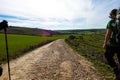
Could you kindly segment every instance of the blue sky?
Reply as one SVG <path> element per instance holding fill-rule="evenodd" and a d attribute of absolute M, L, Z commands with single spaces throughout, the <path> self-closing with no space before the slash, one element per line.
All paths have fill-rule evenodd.
<path fill-rule="evenodd" d="M 106 25 L 109 19 L 109 13 L 111 9 L 120 7 L 120 0 L 11 0 L 13 1 L 7 0 L 1 0 L 0 3 L 0 21 L 4 20 L 3 19 L 7 20 L 9 25 L 14 26 L 28 27 L 35 28 L 40 28 L 54 30 L 75 29 L 87 29 L 106 28 Z"/>

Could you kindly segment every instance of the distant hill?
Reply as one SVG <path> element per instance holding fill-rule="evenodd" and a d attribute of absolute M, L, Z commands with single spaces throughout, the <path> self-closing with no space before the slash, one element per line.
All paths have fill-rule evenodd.
<path fill-rule="evenodd" d="M 57 32 L 50 30 L 41 29 L 37 28 L 33 28 L 19 27 L 13 26 L 9 26 L 9 28 L 7 28 L 7 33 L 10 34 L 19 34 L 28 35 L 41 36 L 50 36 L 54 34 L 59 34 Z M 3 29 L 1 32 L 0 30 L 0 33 L 3 33 Z"/>
<path fill-rule="evenodd" d="M 10 34 L 20 34 L 27 35 L 40 36 L 50 36 L 58 34 L 75 34 L 78 33 L 76 34 L 81 33 L 94 32 L 105 32 L 105 29 L 80 29 L 66 30 L 49 30 L 36 28 L 32 28 L 22 27 L 13 26 L 9 26 L 9 28 L 7 28 L 7 33 Z M 3 33 L 3 29 L 1 32 L 0 30 L 0 33 Z"/>
<path fill-rule="evenodd" d="M 73 34 L 80 33 L 93 32 L 105 32 L 105 29 L 74 29 L 72 30 L 54 30 L 57 32 L 64 34 Z"/>

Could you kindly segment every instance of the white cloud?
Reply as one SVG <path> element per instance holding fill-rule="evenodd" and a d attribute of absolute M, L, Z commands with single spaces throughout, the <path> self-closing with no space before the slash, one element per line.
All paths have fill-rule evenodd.
<path fill-rule="evenodd" d="M 78 17 L 82 16 L 80 17 L 85 17 L 85 14 L 91 9 L 92 5 L 91 0 L 73 0 L 75 1 L 71 0 L 15 0 L 11 1 L 7 0 L 3 0 L 1 1 L 2 5 L 0 5 L 1 8 L 0 9 L 3 13 L 8 14 L 12 14 L 13 12 L 13 15 L 19 16 L 23 15 L 21 16 L 31 16 L 37 18 L 35 17 L 52 18 L 50 17 L 55 18 L 65 18 L 70 19 L 80 16 Z"/>
<path fill-rule="evenodd" d="M 53 25 L 52 30 L 54 26 L 54 30 L 57 26 L 59 27 L 61 26 L 71 28 L 82 28 L 83 26 L 87 28 L 91 27 L 92 24 L 94 27 L 99 25 L 99 27 L 105 26 L 106 23 L 108 19 L 108 15 L 109 11 L 113 8 L 115 8 L 119 7 L 120 1 L 116 0 L 110 0 L 112 1 L 106 0 L 11 0 L 13 1 L 7 0 L 1 0 L 0 7 L 0 14 L 9 15 L 24 18 L 26 18 L 26 20 L 18 20 L 17 18 L 15 19 L 7 19 L 11 22 L 8 22 L 12 25 L 27 26 L 32 26 L 30 27 L 36 26 L 44 28 L 44 27 L 50 29 Z M 74 21 L 74 20 L 78 20 L 77 23 L 75 22 Z M 14 22 L 15 21 L 17 22 Z"/>

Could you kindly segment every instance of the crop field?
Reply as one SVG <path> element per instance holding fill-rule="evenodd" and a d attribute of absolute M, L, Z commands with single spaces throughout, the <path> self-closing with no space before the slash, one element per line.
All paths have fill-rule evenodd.
<path fill-rule="evenodd" d="M 27 51 L 24 50 L 29 49 L 30 51 L 30 49 L 39 44 L 39 45 L 48 41 L 56 40 L 57 39 L 61 38 L 65 38 L 68 36 L 66 35 L 55 35 L 48 37 L 38 36 L 34 36 L 22 35 L 8 34 L 8 47 L 9 51 L 8 49 L 10 58 L 11 59 L 18 57 L 18 56 L 23 54 Z M 4 34 L 0 34 L 0 63 L 6 62 L 6 52 L 5 41 Z"/>

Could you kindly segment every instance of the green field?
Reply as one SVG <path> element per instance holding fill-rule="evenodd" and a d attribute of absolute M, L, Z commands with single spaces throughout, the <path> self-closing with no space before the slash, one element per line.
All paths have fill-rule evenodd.
<path fill-rule="evenodd" d="M 10 34 L 8 34 L 8 44 L 10 59 L 12 59 L 18 57 L 19 55 L 24 54 L 24 50 L 30 48 L 31 48 L 36 45 L 40 44 L 49 40 L 55 40 L 61 38 L 65 38 L 68 36 L 66 35 L 54 35 L 50 37 L 35 36 L 20 35 Z M 6 61 L 6 54 L 5 41 L 4 34 L 0 34 L 0 63 L 2 63 Z"/>

